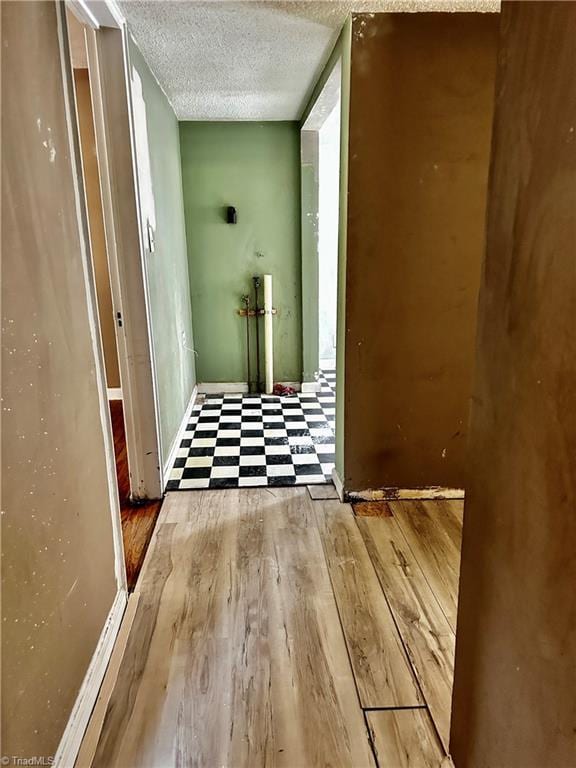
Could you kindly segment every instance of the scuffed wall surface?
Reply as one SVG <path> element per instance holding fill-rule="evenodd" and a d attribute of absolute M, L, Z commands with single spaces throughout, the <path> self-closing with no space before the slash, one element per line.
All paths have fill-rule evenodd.
<path fill-rule="evenodd" d="M 576 4 L 563 2 L 509 2 L 503 8 L 487 225 L 487 249 L 480 294 L 478 350 L 470 435 L 470 483 L 465 505 L 451 740 L 451 753 L 458 768 L 485 766 L 516 766 L 524 768 L 567 768 L 576 765 L 576 697 L 574 691 L 576 660 L 576 269 L 576 50 L 574 43 Z"/>
<path fill-rule="evenodd" d="M 55 3 L 2 3 L 2 319 L 2 753 L 24 757 L 54 755 L 116 594 L 111 515 L 98 398 L 66 127 Z"/>
<path fill-rule="evenodd" d="M 183 202 L 182 179 L 178 122 L 165 96 L 154 78 L 136 45 L 131 41 L 130 58 L 141 79 L 146 111 L 150 166 L 155 214 L 155 250 L 146 254 L 152 330 L 162 445 L 162 462 L 165 463 L 181 423 L 196 382 L 189 279 Z"/>
<path fill-rule="evenodd" d="M 345 485 L 348 491 L 385 487 L 464 486 L 467 423 L 473 372 L 477 299 L 484 240 L 485 205 L 492 116 L 498 16 L 487 14 L 361 14 L 353 17 L 349 163 L 349 182 L 346 292 Z"/>

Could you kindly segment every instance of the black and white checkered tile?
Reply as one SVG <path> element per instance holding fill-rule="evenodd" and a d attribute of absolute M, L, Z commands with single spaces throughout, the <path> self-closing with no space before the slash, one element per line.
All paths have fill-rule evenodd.
<path fill-rule="evenodd" d="M 323 371 L 320 377 L 320 390 L 315 393 L 299 393 L 295 396 L 279 397 L 260 395 L 218 395 L 206 396 L 204 401 L 195 405 L 169 479 L 167 490 L 178 490 L 259 486 L 282 486 L 330 482 L 335 459 L 335 440 L 334 436 L 335 416 L 335 371 Z"/>

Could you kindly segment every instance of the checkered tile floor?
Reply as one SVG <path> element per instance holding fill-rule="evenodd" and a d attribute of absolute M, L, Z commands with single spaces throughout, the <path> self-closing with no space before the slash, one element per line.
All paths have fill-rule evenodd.
<path fill-rule="evenodd" d="M 262 395 L 210 395 L 194 406 L 185 436 L 181 443 L 166 490 L 177 490 L 258 486 L 282 486 L 330 482 L 335 459 L 334 427 L 335 423 L 335 371 L 323 371 L 320 377 L 321 389 L 315 393 L 298 394 L 290 397 L 277 397 Z"/>

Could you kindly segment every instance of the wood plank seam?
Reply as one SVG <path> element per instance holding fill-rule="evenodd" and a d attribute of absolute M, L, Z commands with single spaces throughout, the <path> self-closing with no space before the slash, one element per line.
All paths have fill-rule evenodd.
<path fill-rule="evenodd" d="M 380 589 L 390 618 L 393 625 L 400 652 L 403 656 L 407 671 L 410 676 L 416 697 L 422 702 L 426 702 L 412 663 L 403 641 L 391 607 L 385 595 L 373 562 L 367 549 L 361 532 L 355 522 L 355 516 L 351 507 L 348 503 L 346 506 L 350 516 L 351 525 L 359 533 L 359 539 L 366 553 L 366 560 L 368 567 L 374 578 L 374 582 Z M 318 523 L 318 516 L 325 504 L 312 504 L 314 508 L 314 523 L 320 539 L 332 590 L 349 660 L 360 705 L 364 708 L 363 696 L 360 687 L 360 682 L 357 678 L 358 674 L 350 645 L 349 632 L 346 627 L 340 607 L 341 590 L 335 585 L 332 575 L 332 568 L 327 551 L 327 543 L 325 543 L 325 537 Z"/>
<path fill-rule="evenodd" d="M 344 628 L 339 604 L 337 599 L 331 572 L 326 553 L 324 542 L 317 523 L 316 514 L 314 514 L 314 522 L 321 544 L 325 563 L 332 592 L 334 596 L 334 600 L 339 623 L 343 638 L 349 665 L 360 709 L 363 711 L 360 693 L 348 644 Z M 366 732 L 372 749 L 372 744 L 370 738 L 370 731 L 366 723 Z M 378 764 L 375 756 L 376 766 Z M 314 507 L 314 500 L 311 500 Z"/>
<path fill-rule="evenodd" d="M 369 558 L 376 577 L 392 618 L 396 631 L 400 639 L 404 652 L 414 676 L 415 682 L 422 698 L 423 706 L 427 706 L 426 702 L 426 698 L 420 682 L 410 650 L 405 642 L 396 617 L 395 613 L 381 581 L 378 571 L 374 564 L 369 548 L 367 548 Z M 356 515 L 353 513 L 354 522 L 358 529 L 363 540 L 364 538 L 357 521 Z"/>
<path fill-rule="evenodd" d="M 446 755 L 434 727 L 428 708 L 413 708 L 402 710 L 389 710 L 385 712 L 364 713 L 378 768 L 387 768 L 392 765 L 396 768 L 409 768 L 414 765 L 423 768 L 445 768 L 452 764 L 450 758 Z"/>
<path fill-rule="evenodd" d="M 385 768 L 385 766 L 381 766 L 379 761 L 373 734 L 372 730 L 369 723 L 366 710 L 363 710 L 363 717 L 370 747 L 374 758 L 375 765 L 379 768 Z"/>
<path fill-rule="evenodd" d="M 370 547 L 367 547 L 368 553 L 376 574 L 386 601 L 390 610 L 395 625 L 406 654 L 408 658 L 419 688 L 426 703 L 426 708 L 429 712 L 434 730 L 445 754 L 449 757 L 448 748 L 447 744 L 445 744 L 435 718 L 431 714 L 429 705 L 420 681 L 420 675 L 414 657 L 408 644 L 405 640 L 397 619 L 396 614 L 387 595 L 378 570 L 374 564 Z M 362 535 L 362 531 L 358 523 L 358 518 L 354 515 L 355 522 Z M 420 571 L 422 572 L 419 562 L 414 558 L 415 563 Z M 396 529 L 401 530 L 395 520 Z M 422 573 L 423 579 L 428 583 Z M 409 548 L 411 553 L 413 551 Z"/>
<path fill-rule="evenodd" d="M 427 709 L 427 704 L 423 703 L 416 705 L 396 706 L 368 707 L 362 707 L 364 712 L 371 712 L 404 710 L 421 709 Z"/>
<path fill-rule="evenodd" d="M 438 597 L 433 585 L 427 575 L 425 567 L 423 568 L 417 555 L 410 543 L 405 533 L 403 524 L 399 515 L 393 515 L 393 516 L 396 521 L 397 527 L 401 533 L 404 540 L 415 561 L 418 565 L 423 577 L 429 588 L 441 612 L 455 635 L 455 629 L 452 625 L 451 619 L 446 613 L 442 604 Z"/>

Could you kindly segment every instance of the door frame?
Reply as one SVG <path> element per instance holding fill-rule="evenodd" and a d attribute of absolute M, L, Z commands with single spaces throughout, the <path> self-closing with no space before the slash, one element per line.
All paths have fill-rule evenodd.
<path fill-rule="evenodd" d="M 144 245 L 140 223 L 140 204 L 135 153 L 126 23 L 115 9 L 114 24 L 108 23 L 106 27 L 86 22 L 86 44 L 102 201 L 106 246 L 108 259 L 122 393 L 131 496 L 135 500 L 161 498 L 163 494 L 162 457 L 157 390 Z M 120 69 L 123 77 L 117 77 Z"/>
<path fill-rule="evenodd" d="M 59 28 L 61 65 L 72 170 L 80 243 L 80 252 L 84 276 L 89 324 L 94 357 L 100 416 L 102 427 L 112 527 L 115 575 L 118 592 L 125 597 L 121 600 L 124 605 L 127 595 L 127 583 L 114 445 L 108 400 L 103 345 L 100 328 L 95 276 L 89 228 L 79 131 L 79 123 L 71 57 L 69 48 L 67 24 L 64 7 L 56 4 Z"/>

